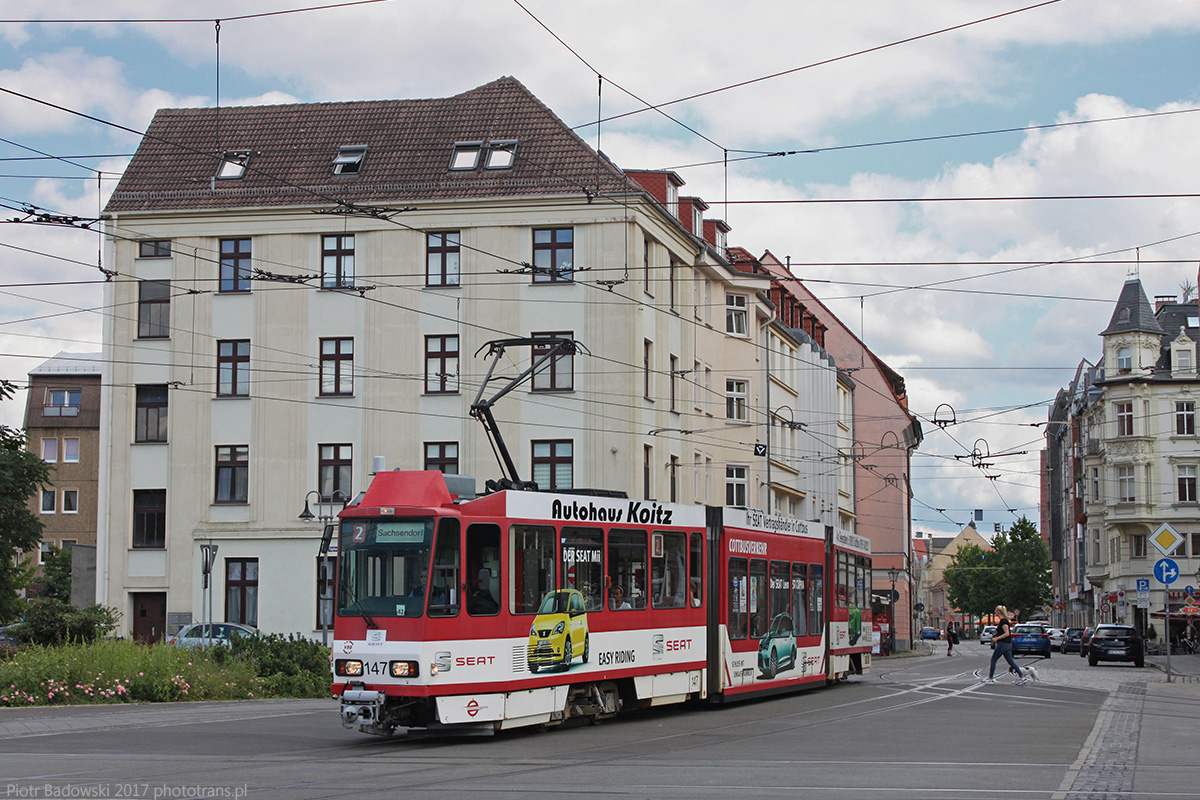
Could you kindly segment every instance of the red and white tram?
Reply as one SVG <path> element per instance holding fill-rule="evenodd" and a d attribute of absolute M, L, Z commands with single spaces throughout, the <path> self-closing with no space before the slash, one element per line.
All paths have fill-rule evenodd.
<path fill-rule="evenodd" d="M 398 728 L 500 729 L 560 722 L 574 716 L 604 717 L 628 708 L 695 700 L 722 702 L 827 683 L 869 669 L 871 646 L 869 541 L 862 537 L 752 510 L 663 503 L 606 496 L 509 490 L 463 501 L 451 493 L 460 479 L 474 491 L 473 481 L 432 471 L 378 473 L 364 494 L 340 513 L 333 653 L 333 691 L 340 697 L 343 725 L 386 736 Z"/>

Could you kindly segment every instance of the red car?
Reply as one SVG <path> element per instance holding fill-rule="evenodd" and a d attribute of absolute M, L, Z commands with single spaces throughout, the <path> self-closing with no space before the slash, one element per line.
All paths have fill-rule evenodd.
<path fill-rule="evenodd" d="M 1079 653 L 1081 657 L 1087 657 L 1088 653 L 1088 648 L 1093 634 L 1095 630 L 1094 626 L 1090 626 L 1085 628 L 1080 639 L 1079 646 Z"/>

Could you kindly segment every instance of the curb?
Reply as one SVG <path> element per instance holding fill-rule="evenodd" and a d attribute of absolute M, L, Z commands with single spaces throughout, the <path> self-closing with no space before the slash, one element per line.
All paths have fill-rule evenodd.
<path fill-rule="evenodd" d="M 1153 661 L 1147 660 L 1146 665 L 1164 674 L 1167 674 L 1171 682 L 1192 683 L 1200 683 L 1200 676 L 1189 674 L 1181 673 L 1173 669 L 1168 675 L 1165 664 L 1160 664 Z"/>

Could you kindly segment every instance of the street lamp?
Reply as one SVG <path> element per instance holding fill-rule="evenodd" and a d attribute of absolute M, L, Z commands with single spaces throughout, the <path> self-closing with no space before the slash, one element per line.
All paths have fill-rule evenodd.
<path fill-rule="evenodd" d="M 889 636 L 891 644 L 890 648 L 891 652 L 895 653 L 895 631 L 896 627 L 895 606 L 895 601 L 897 594 L 895 586 L 901 570 L 895 568 L 891 568 L 887 570 L 889 578 L 891 582 L 891 591 L 889 595 L 890 607 L 890 615 Z"/>
<path fill-rule="evenodd" d="M 326 559 L 332 539 L 333 531 L 332 521 L 336 515 L 332 505 L 340 500 L 343 509 L 350 498 L 340 490 L 333 490 L 327 501 L 318 489 L 306 493 L 304 509 L 298 516 L 301 521 L 308 522 L 317 519 L 323 524 L 323 533 L 319 549 L 318 569 L 320 575 L 325 575 L 319 591 L 318 605 L 322 634 L 322 643 L 328 646 L 328 622 L 330 614 L 326 609 L 325 600 L 332 600 L 332 594 L 328 594 L 331 583 L 332 576 L 326 573 Z M 309 504 L 309 499 L 313 494 L 317 495 L 317 515 L 312 514 Z"/>

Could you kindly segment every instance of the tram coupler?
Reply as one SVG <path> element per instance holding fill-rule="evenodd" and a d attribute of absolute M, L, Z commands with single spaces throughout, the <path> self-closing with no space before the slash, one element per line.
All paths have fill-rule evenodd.
<path fill-rule="evenodd" d="M 378 726 L 383 714 L 385 698 L 383 693 L 374 690 L 356 689 L 346 689 L 341 696 L 341 719 L 344 728 L 351 728 L 358 726 Z"/>

